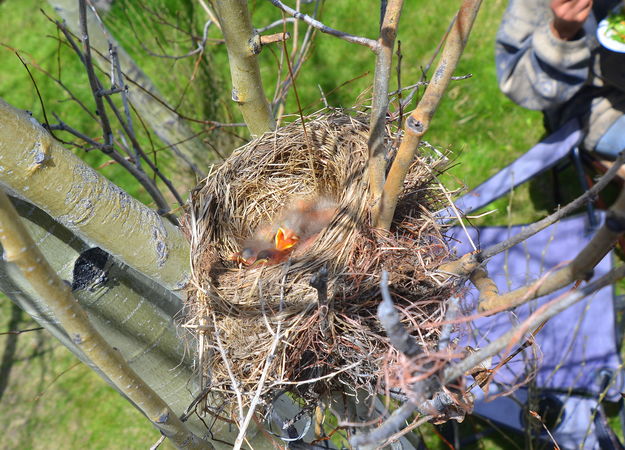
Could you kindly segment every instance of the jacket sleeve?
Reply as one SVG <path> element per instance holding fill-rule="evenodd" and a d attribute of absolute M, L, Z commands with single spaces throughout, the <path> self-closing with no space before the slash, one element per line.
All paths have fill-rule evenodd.
<path fill-rule="evenodd" d="M 552 13 L 549 7 L 549 0 L 510 0 L 497 34 L 496 47 L 496 55 L 497 75 L 500 88 L 508 97 L 518 104 L 528 109 L 541 110 L 549 109 L 568 101 L 581 88 L 588 78 L 591 54 L 587 37 L 582 30 L 580 36 L 574 40 L 564 41 L 557 38 L 551 33 L 550 24 Z"/>

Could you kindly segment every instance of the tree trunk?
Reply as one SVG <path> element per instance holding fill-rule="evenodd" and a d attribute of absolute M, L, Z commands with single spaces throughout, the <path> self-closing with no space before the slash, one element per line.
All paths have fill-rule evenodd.
<path fill-rule="evenodd" d="M 73 293 L 97 330 L 113 347 L 117 348 L 132 368 L 169 406 L 178 415 L 182 415 L 200 392 L 194 374 L 194 347 L 185 330 L 176 325 L 182 310 L 182 289 L 189 271 L 188 244 L 178 229 L 101 176 L 60 145 L 31 117 L 0 100 L 0 187 L 14 196 L 13 200 L 32 237 L 55 271 L 72 286 Z M 0 289 L 87 364 L 102 375 L 70 339 L 47 307 L 45 299 L 38 296 L 14 265 L 0 260 Z M 211 425 L 211 437 L 232 443 L 236 437 L 236 428 L 227 423 L 206 418 Z M 273 448 L 270 442 L 252 426 L 247 436 L 255 448 Z M 204 423 L 193 413 L 188 420 L 188 425 L 193 433 L 204 437 L 208 432 Z M 215 448 L 231 448 L 225 444 L 214 441 Z"/>

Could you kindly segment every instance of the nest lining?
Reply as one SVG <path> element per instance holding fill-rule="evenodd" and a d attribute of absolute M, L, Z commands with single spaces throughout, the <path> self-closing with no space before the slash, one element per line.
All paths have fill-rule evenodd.
<path fill-rule="evenodd" d="M 363 388 L 372 393 L 380 389 L 381 380 L 398 385 L 406 363 L 391 347 L 376 318 L 381 270 L 390 273 L 390 288 L 405 323 L 427 348 L 436 346 L 438 327 L 421 328 L 422 323 L 434 324 L 444 316 L 443 303 L 451 287 L 434 279 L 432 272 L 448 255 L 440 227 L 428 212 L 440 205 L 442 193 L 432 185 L 433 174 L 440 172 L 443 158 L 418 158 L 408 176 L 391 234 L 370 229 L 366 163 L 367 159 L 368 117 L 332 110 L 305 119 L 305 128 L 297 121 L 254 140 L 236 151 L 193 192 L 187 226 L 192 248 L 192 279 L 188 286 L 187 325 L 196 330 L 200 345 L 201 367 L 214 395 L 222 397 L 227 405 L 235 398 L 235 383 L 246 405 L 254 394 L 264 371 L 267 375 L 262 391 L 267 402 L 275 392 L 291 391 L 311 402 L 334 389 Z M 307 249 L 295 249 L 286 263 L 245 269 L 230 261 L 232 255 L 260 227 L 274 220 L 298 198 L 329 198 L 337 204 L 336 216 Z M 327 298 L 311 285 L 311 278 L 320 274 L 326 268 Z M 391 150 L 393 141 L 389 136 L 386 143 Z"/>

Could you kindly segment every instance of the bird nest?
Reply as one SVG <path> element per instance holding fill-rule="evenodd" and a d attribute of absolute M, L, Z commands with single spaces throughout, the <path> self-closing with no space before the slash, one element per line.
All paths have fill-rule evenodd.
<path fill-rule="evenodd" d="M 362 114 L 328 110 L 306 119 L 304 127 L 300 120 L 263 135 L 237 150 L 193 191 L 185 226 L 192 246 L 192 278 L 188 286 L 186 326 L 196 331 L 205 387 L 227 404 L 248 407 L 258 392 L 261 400 L 257 407 L 270 404 L 276 393 L 291 392 L 308 402 L 315 402 L 330 392 L 363 389 L 373 394 L 402 385 L 413 375 L 405 357 L 393 349 L 376 316 L 382 270 L 389 272 L 389 288 L 404 324 L 426 349 L 435 349 L 450 287 L 434 271 L 449 254 L 441 230 L 430 211 L 440 207 L 442 193 L 434 179 L 447 161 L 440 153 L 425 148 L 410 169 L 390 233 L 374 229 L 369 224 L 370 207 L 366 167 L 368 152 L 368 118 Z M 273 247 L 277 223 L 289 214 L 309 214 L 314 207 L 296 206 L 320 204 L 331 212 L 322 229 L 288 249 L 280 259 L 247 264 L 240 251 L 251 238 L 266 239 L 267 246 Z M 387 128 L 387 152 L 393 153 L 395 140 Z"/>

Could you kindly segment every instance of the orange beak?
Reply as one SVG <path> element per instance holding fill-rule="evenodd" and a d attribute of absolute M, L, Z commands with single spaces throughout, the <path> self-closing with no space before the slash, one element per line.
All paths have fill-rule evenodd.
<path fill-rule="evenodd" d="M 280 251 L 283 251 L 291 248 L 296 245 L 299 241 L 299 237 L 291 230 L 280 227 L 277 231 L 275 237 L 275 248 Z"/>

